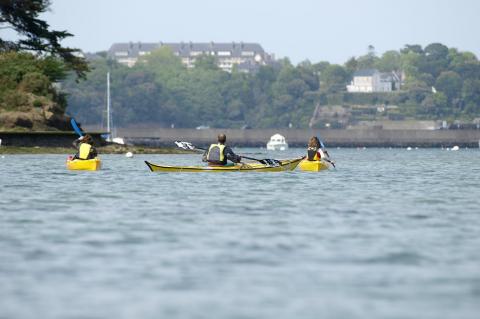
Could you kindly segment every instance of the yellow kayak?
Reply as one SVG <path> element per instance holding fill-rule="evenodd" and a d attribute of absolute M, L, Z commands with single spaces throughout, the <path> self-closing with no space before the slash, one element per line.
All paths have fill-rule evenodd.
<path fill-rule="evenodd" d="M 330 165 L 329 163 L 323 160 L 315 161 L 310 161 L 306 159 L 305 159 L 301 161 L 299 165 L 299 169 L 303 171 L 314 171 L 316 172 L 324 170 L 329 169 Z"/>
<path fill-rule="evenodd" d="M 279 160 L 279 165 L 269 165 L 258 163 L 241 163 L 230 166 L 174 166 L 158 165 L 145 161 L 146 165 L 149 167 L 152 172 L 240 172 L 271 172 L 290 171 L 295 169 L 302 159 L 301 157 L 296 159 L 284 160 Z"/>
<path fill-rule="evenodd" d="M 66 165 L 68 170 L 84 170 L 93 171 L 100 170 L 101 166 L 101 161 L 98 157 L 93 159 L 87 160 L 71 159 L 67 159 Z"/>

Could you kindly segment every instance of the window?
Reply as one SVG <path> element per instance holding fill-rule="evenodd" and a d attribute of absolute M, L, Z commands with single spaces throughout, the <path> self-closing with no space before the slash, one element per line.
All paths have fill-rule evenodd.
<path fill-rule="evenodd" d="M 218 56 L 231 56 L 231 52 L 229 51 L 218 51 Z"/>
<path fill-rule="evenodd" d="M 243 56 L 254 56 L 254 52 L 252 51 L 242 51 L 241 54 Z"/>
<path fill-rule="evenodd" d="M 116 53 L 115 51 L 115 56 L 128 56 L 128 52 L 126 51 L 117 51 Z"/>

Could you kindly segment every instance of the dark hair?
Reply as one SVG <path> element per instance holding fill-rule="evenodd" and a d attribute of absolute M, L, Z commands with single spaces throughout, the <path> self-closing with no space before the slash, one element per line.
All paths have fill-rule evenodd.
<path fill-rule="evenodd" d="M 224 143 L 226 142 L 226 135 L 222 133 L 218 135 L 218 142 L 223 144 Z"/>
<path fill-rule="evenodd" d="M 92 142 L 93 139 L 92 139 L 91 135 L 87 134 L 83 137 L 82 141 L 85 142 Z"/>
<path fill-rule="evenodd" d="M 311 146 L 311 148 L 315 148 L 319 149 L 320 148 L 320 144 L 319 140 L 316 136 L 312 136 L 309 141 L 308 145 L 309 149 Z"/>

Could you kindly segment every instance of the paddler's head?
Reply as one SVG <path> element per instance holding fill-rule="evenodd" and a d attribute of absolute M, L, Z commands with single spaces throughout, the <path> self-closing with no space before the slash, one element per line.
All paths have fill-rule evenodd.
<path fill-rule="evenodd" d="M 308 147 L 313 148 L 319 149 L 320 148 L 320 144 L 319 140 L 316 136 L 312 136 L 309 141 L 308 146 Z"/>
<path fill-rule="evenodd" d="M 87 134 L 84 136 L 83 137 L 81 141 L 83 143 L 91 143 L 93 139 L 92 138 L 89 134 Z"/>
<path fill-rule="evenodd" d="M 223 144 L 225 144 L 226 140 L 226 135 L 222 133 L 218 135 L 218 143 Z"/>

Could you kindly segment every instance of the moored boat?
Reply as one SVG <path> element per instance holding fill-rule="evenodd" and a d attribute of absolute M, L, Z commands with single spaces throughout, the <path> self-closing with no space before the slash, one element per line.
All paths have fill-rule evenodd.
<path fill-rule="evenodd" d="M 87 160 L 74 159 L 68 158 L 66 164 L 68 170 L 80 170 L 95 171 L 100 170 L 101 166 L 101 160 L 98 158 L 91 159 Z"/>
<path fill-rule="evenodd" d="M 323 160 L 314 161 L 310 161 L 306 159 L 305 159 L 300 162 L 298 166 L 300 170 L 305 171 L 314 171 L 316 172 L 324 170 L 329 169 L 330 165 L 329 163 Z"/>
<path fill-rule="evenodd" d="M 271 172 L 290 171 L 295 169 L 302 159 L 303 158 L 295 158 L 297 159 L 279 160 L 277 165 L 272 165 L 257 163 L 241 163 L 230 166 L 170 166 L 153 164 L 145 160 L 145 162 L 152 172 L 240 172 Z"/>
<path fill-rule="evenodd" d="M 285 137 L 279 134 L 276 134 L 272 136 L 267 144 L 267 150 L 271 150 L 278 151 L 278 150 L 283 151 L 288 149 L 288 144 L 285 139 Z"/>

